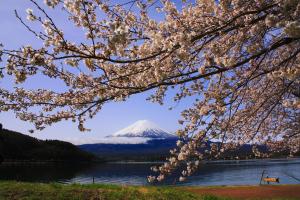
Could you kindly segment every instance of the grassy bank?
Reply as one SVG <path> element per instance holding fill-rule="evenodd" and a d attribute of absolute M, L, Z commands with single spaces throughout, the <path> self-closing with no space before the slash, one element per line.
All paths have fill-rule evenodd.
<path fill-rule="evenodd" d="M 6 200 L 15 199 L 17 200 L 22 199 L 34 199 L 38 200 L 43 199 L 51 199 L 56 200 L 61 199 L 66 200 L 64 199 L 84 200 L 88 199 L 111 200 L 172 200 L 190 200 L 211 199 L 210 195 L 204 198 L 203 198 L 198 195 L 191 192 L 183 191 L 175 189 L 177 188 L 165 187 L 154 187 L 128 186 L 106 185 L 99 184 L 81 185 L 77 184 L 71 185 L 65 185 L 56 183 L 48 184 L 33 183 L 11 182 L 0 182 L 0 199 Z M 215 199 L 223 199 L 221 198 L 212 198 Z"/>
<path fill-rule="evenodd" d="M 13 199 L 19 200 L 26 199 L 30 200 L 51 199 L 55 200 L 64 199 L 84 200 L 87 199 L 112 200 L 203 200 L 248 199 L 266 199 L 259 196 L 250 196 L 245 193 L 246 196 L 229 197 L 225 195 L 232 190 L 248 191 L 251 188 L 243 187 L 156 187 L 128 186 L 106 185 L 99 184 L 81 185 L 77 184 L 73 185 L 66 185 L 55 183 L 50 184 L 32 183 L 13 182 L 9 181 L 10 182 L 0 182 L 0 199 L 10 200 Z M 296 196 L 278 196 L 279 192 L 276 196 L 269 196 L 268 199 L 300 199 Z M 283 188 L 285 191 L 287 186 L 275 186 L 278 188 Z M 253 187 L 256 188 L 260 188 L 267 189 L 267 187 Z M 296 186 L 300 191 L 300 185 Z M 255 191 L 252 187 L 250 191 Z M 221 194 L 223 190 L 224 195 Z"/>

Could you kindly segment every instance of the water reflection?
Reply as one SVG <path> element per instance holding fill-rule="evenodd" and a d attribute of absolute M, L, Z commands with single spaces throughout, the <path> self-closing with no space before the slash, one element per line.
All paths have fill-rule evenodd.
<path fill-rule="evenodd" d="M 62 180 L 68 180 L 73 178 L 79 175 L 82 170 L 84 170 L 90 166 L 85 164 L 84 165 L 64 164 L 5 164 L 0 166 L 0 180 L 15 180 L 19 181 L 38 182 L 54 182 Z"/>
<path fill-rule="evenodd" d="M 34 165 L 16 165 L 12 166 L 4 165 L 0 166 L 0 180 L 16 180 L 38 182 L 52 182 L 75 183 L 92 183 L 94 177 L 95 182 L 102 183 L 131 184 L 129 185 L 147 185 L 146 177 L 152 173 L 150 167 L 154 165 L 153 163 L 107 163 L 105 164 L 81 165 L 76 164 Z M 280 177 L 280 184 L 299 184 L 299 181 L 292 177 L 300 178 L 300 159 L 292 159 L 290 160 L 267 160 L 245 161 L 219 161 L 202 165 L 198 172 L 188 179 L 186 182 L 177 184 L 184 185 L 255 185 L 259 183 L 260 177 L 263 170 L 267 170 L 268 176 Z M 177 176 L 170 176 L 164 184 L 173 184 Z"/>

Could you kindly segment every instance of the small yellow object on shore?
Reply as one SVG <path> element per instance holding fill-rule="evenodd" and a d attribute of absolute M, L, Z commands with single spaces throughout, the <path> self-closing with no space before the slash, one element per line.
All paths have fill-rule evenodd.
<path fill-rule="evenodd" d="M 267 177 L 262 179 L 264 180 L 262 181 L 267 182 L 277 182 L 278 183 L 279 182 L 279 178 Z"/>

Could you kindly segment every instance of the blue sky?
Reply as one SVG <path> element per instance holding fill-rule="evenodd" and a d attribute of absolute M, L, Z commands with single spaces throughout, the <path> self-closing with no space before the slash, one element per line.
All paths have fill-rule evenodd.
<path fill-rule="evenodd" d="M 145 100 L 150 93 L 146 93 L 133 96 L 125 102 L 116 103 L 114 102 L 106 104 L 95 118 L 87 121 L 86 127 L 92 129 L 92 131 L 83 133 L 77 130 L 77 124 L 68 121 L 59 123 L 47 128 L 40 132 L 35 132 L 32 136 L 42 139 L 56 139 L 68 141 L 89 140 L 96 138 L 100 138 L 113 133 L 120 129 L 125 127 L 141 119 L 146 119 L 154 122 L 167 131 L 174 132 L 179 126 L 177 121 L 180 117 L 180 112 L 192 103 L 191 101 L 183 101 L 172 110 L 168 110 L 169 106 L 173 106 L 174 102 L 167 100 L 165 105 L 161 106 L 157 104 L 152 103 Z M 25 16 L 25 10 L 33 6 L 28 0 L 10 0 L 8 1 L 0 1 L 0 23 L 1 27 L 0 36 L 0 43 L 3 43 L 5 47 L 10 49 L 19 47 L 23 45 L 31 44 L 32 46 L 37 47 L 41 45 L 39 41 L 20 24 L 14 15 L 14 9 L 18 10 L 21 16 Z M 28 134 L 28 130 L 32 128 L 32 124 L 21 121 L 15 117 L 11 111 L 6 113 L 0 113 L 0 121 L 6 128 Z M 50 14 L 56 19 L 58 26 L 63 27 L 68 38 L 75 41 L 78 36 L 79 32 L 74 31 L 74 27 L 70 24 L 68 24 L 61 11 L 57 11 L 49 10 Z M 59 82 L 48 82 L 44 80 L 46 78 L 38 76 L 30 79 L 24 86 L 28 88 L 36 88 L 41 87 L 46 88 L 50 87 L 55 90 L 59 90 L 60 85 Z M 0 80 L 0 87 L 10 88 L 14 86 L 10 79 Z"/>

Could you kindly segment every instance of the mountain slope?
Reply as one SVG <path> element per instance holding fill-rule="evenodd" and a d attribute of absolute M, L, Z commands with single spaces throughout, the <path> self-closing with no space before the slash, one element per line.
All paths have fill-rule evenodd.
<path fill-rule="evenodd" d="M 15 161 L 21 160 L 42 161 L 50 161 L 48 160 L 57 161 L 90 161 L 96 158 L 95 156 L 87 152 L 83 151 L 76 146 L 70 143 L 56 140 L 48 140 L 44 141 L 16 132 L 4 129 L 0 131 L 0 157 L 6 161 L 12 160 Z"/>
<path fill-rule="evenodd" d="M 168 139 L 151 139 L 145 143 L 135 144 L 106 144 L 102 143 L 96 144 L 89 144 L 79 145 L 78 147 L 83 150 L 94 154 L 98 156 L 98 157 L 107 161 L 133 160 L 136 161 L 161 161 L 165 159 L 169 154 L 169 150 L 176 147 L 176 143 L 177 139 L 175 138 L 170 138 Z"/>
<path fill-rule="evenodd" d="M 135 137 L 154 138 L 165 138 L 163 139 L 170 138 L 175 138 L 176 136 L 165 131 L 158 127 L 157 125 L 150 121 L 146 120 L 139 120 L 133 124 L 115 133 L 108 137 Z"/>
<path fill-rule="evenodd" d="M 165 131 L 152 122 L 145 120 L 139 120 L 133 124 L 107 137 L 101 141 L 98 141 L 98 143 L 91 144 L 87 144 L 79 145 L 80 149 L 93 153 L 103 159 L 111 161 L 120 160 L 150 161 L 164 160 L 169 153 L 170 149 L 175 147 L 176 145 L 177 136 L 169 133 Z"/>

